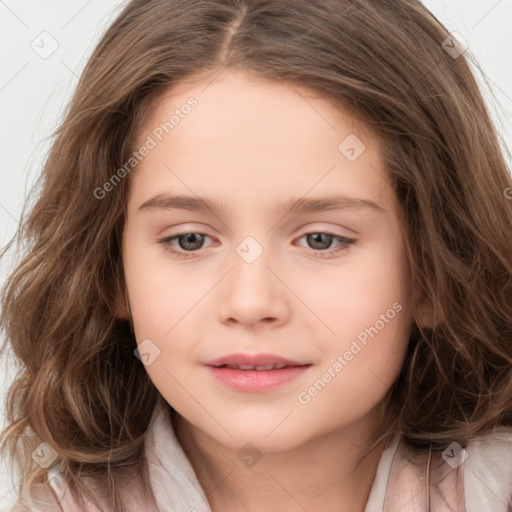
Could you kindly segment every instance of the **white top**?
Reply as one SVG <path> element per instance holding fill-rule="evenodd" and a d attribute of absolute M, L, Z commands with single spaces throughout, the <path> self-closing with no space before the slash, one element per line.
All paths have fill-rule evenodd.
<path fill-rule="evenodd" d="M 413 453 L 398 435 L 382 453 L 366 507 L 364 512 L 477 512 L 512 512 L 512 427 L 499 427 L 493 432 L 470 441 L 464 450 L 454 442 L 447 447 L 442 456 L 429 458 L 427 453 Z M 154 503 L 141 502 L 141 494 L 135 484 L 127 490 L 128 502 L 136 512 L 212 512 L 204 492 L 188 459 L 175 435 L 170 417 L 168 404 L 162 400 L 155 409 L 146 436 L 145 454 L 148 464 L 149 477 Z M 78 508 L 70 496 L 56 464 L 52 469 L 49 483 L 57 496 L 64 512 L 76 512 Z M 98 512 L 97 508 L 90 504 L 86 512 Z M 429 465 L 431 470 L 429 484 L 426 469 Z"/>

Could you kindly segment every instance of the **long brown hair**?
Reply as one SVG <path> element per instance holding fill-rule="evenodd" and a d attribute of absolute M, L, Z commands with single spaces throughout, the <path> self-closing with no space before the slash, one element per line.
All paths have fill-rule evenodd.
<path fill-rule="evenodd" d="M 1 443 L 20 470 L 23 493 L 44 485 L 46 470 L 33 464 L 31 452 L 44 441 L 58 453 L 61 473 L 86 495 L 83 478 L 96 480 L 115 510 L 124 510 L 119 488 L 121 480 L 142 471 L 144 435 L 159 394 L 133 352 L 136 344 L 130 323 L 114 317 L 115 290 L 124 290 L 121 243 L 130 173 L 100 200 L 95 193 L 132 156 L 138 128 L 156 98 L 173 85 L 189 77 L 214 76 L 227 68 L 240 68 L 264 78 L 307 86 L 353 113 L 382 140 L 383 155 L 398 198 L 414 286 L 411 299 L 415 320 L 423 303 L 430 307 L 434 325 L 426 329 L 414 322 L 402 372 L 387 396 L 387 415 L 383 420 L 383 436 L 400 431 L 411 446 L 431 444 L 442 449 L 455 439 L 461 444 L 500 425 L 512 425 L 512 199 L 512 182 L 499 139 L 470 66 L 479 67 L 468 51 L 458 56 L 445 50 L 449 31 L 417 0 L 132 0 L 110 26 L 89 59 L 41 173 L 37 198 L 13 240 L 28 247 L 22 260 L 11 275 L 3 292 L 1 327 L 18 363 L 18 372 L 7 396 L 8 423 Z"/>

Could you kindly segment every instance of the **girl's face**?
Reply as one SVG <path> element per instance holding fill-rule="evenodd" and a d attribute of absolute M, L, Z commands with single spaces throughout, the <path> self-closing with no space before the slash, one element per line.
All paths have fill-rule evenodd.
<path fill-rule="evenodd" d="M 412 320 L 409 298 L 411 285 L 395 195 L 387 179 L 377 141 L 326 100 L 299 86 L 268 82 L 227 70 L 214 80 L 178 84 L 158 104 L 140 132 L 137 169 L 133 171 L 123 243 L 123 256 L 129 309 L 142 359 L 153 382 L 168 403 L 196 428 L 225 446 L 238 449 L 250 441 L 262 451 L 287 450 L 339 429 L 355 437 L 373 432 L 382 400 L 397 377 L 403 362 Z M 270 362 L 279 357 L 292 361 L 296 366 L 279 370 L 212 369 L 207 363 L 232 354 L 271 354 Z"/>

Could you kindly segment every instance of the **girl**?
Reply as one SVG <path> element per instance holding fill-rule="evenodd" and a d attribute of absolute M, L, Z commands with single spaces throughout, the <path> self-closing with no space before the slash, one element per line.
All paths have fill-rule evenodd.
<path fill-rule="evenodd" d="M 496 133 L 462 47 L 419 1 L 323 0 L 132 0 L 105 34 L 88 63 L 46 163 L 37 200 L 17 235 L 30 249 L 4 288 L 2 328 L 22 368 L 9 391 L 3 449 L 20 470 L 19 501 L 12 510 L 163 511 L 437 511 L 512 511 L 512 183 Z"/>

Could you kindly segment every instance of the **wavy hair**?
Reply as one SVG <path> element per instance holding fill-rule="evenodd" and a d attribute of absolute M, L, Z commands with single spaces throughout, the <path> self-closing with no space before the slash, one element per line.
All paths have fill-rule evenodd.
<path fill-rule="evenodd" d="M 504 155 L 506 149 L 493 124 L 470 63 L 482 71 L 468 51 L 458 56 L 447 51 L 448 31 L 418 0 L 131 0 L 106 31 L 88 61 L 44 165 L 37 187 L 37 197 L 5 251 L 15 243 L 26 248 L 3 289 L 0 327 L 15 357 L 17 373 L 6 398 L 8 424 L 2 434 L 2 448 L 21 474 L 20 495 L 34 495 L 45 487 L 47 470 L 34 464 L 30 453 L 45 441 L 59 454 L 60 470 L 72 487 L 93 498 L 85 479 L 95 482 L 115 510 L 126 510 L 119 485 L 143 471 L 144 435 L 159 394 L 134 353 L 136 342 L 130 322 L 114 317 L 115 291 L 124 289 L 121 243 L 130 175 L 100 200 L 94 194 L 131 156 L 140 124 L 162 93 L 185 78 L 213 76 L 227 68 L 238 68 L 263 78 L 311 88 L 352 114 L 381 139 L 384 161 L 399 201 L 413 286 L 411 299 L 414 317 L 405 361 L 400 375 L 387 396 L 386 416 L 382 418 L 383 437 L 400 431 L 411 447 L 444 447 L 455 438 L 462 446 L 470 439 L 512 422 L 512 182 Z M 434 323 L 426 329 L 417 322 L 421 305 L 429 305 Z"/>

